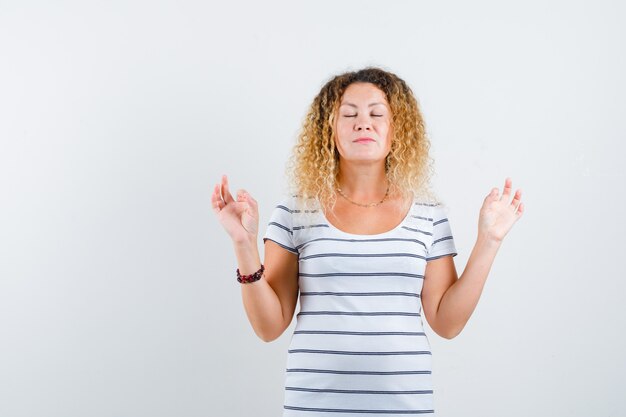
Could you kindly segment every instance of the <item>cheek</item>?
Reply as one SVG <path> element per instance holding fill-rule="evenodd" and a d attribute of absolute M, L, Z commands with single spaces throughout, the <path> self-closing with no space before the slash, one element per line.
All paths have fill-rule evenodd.
<path fill-rule="evenodd" d="M 393 138 L 393 128 L 392 130 L 389 126 L 386 131 L 386 138 L 385 147 L 387 151 L 390 151 L 391 149 L 391 145 Z"/>
<path fill-rule="evenodd" d="M 335 127 L 335 147 L 338 148 L 342 148 L 342 144 L 345 142 L 346 138 L 345 127 L 340 123 L 338 123 Z"/>
<path fill-rule="evenodd" d="M 379 129 L 380 134 L 388 139 L 392 138 L 391 137 L 391 129 L 389 124 L 382 124 Z"/>
<path fill-rule="evenodd" d="M 350 127 L 348 126 L 344 123 L 338 123 L 336 131 L 336 134 L 338 138 L 338 141 L 349 139 L 351 131 Z"/>

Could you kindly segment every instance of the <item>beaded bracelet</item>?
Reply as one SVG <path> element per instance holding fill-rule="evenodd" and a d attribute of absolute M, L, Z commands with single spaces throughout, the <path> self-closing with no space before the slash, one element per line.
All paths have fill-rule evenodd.
<path fill-rule="evenodd" d="M 248 275 L 241 275 L 239 270 L 237 267 L 237 281 L 241 284 L 254 282 L 260 279 L 264 271 L 264 266 L 265 265 L 261 264 L 261 268 L 259 270 L 252 274 Z"/>

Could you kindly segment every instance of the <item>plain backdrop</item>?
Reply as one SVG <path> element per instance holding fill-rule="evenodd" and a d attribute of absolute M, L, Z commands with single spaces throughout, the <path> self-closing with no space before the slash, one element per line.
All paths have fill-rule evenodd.
<path fill-rule="evenodd" d="M 376 64 L 403 77 L 417 96 L 427 124 L 436 171 L 433 186 L 446 205 L 459 254 L 454 260 L 461 274 L 475 241 L 479 207 L 492 186 L 502 187 L 506 175 L 523 191 L 526 212 L 504 241 L 478 305 L 462 334 L 449 341 L 427 329 L 433 350 L 436 411 L 441 417 L 622 416 L 626 350 L 623 265 L 626 83 L 626 5 L 617 1 L 307 1 L 251 1 L 247 2 L 175 1 L 0 1 L 0 417 L 203 416 L 281 416 L 287 349 L 295 321 L 277 341 L 265 343 L 254 334 L 243 309 L 231 242 L 210 207 L 210 192 L 223 173 L 229 175 L 233 192 L 244 187 L 259 201 L 262 235 L 272 210 L 287 190 L 284 169 L 308 105 L 324 83 L 336 73 Z"/>

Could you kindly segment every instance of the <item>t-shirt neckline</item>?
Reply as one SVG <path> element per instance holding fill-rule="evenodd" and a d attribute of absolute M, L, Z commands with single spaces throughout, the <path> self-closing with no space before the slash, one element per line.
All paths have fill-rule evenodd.
<path fill-rule="evenodd" d="M 330 229 L 341 234 L 349 236 L 364 238 L 373 238 L 382 236 L 390 234 L 398 230 L 403 227 L 413 212 L 413 208 L 416 204 L 415 199 L 413 199 L 407 213 L 403 218 L 401 222 L 393 228 L 387 231 L 381 233 L 373 234 L 358 234 L 346 232 L 338 228 L 331 223 L 326 216 L 321 206 L 319 211 L 323 219 Z"/>

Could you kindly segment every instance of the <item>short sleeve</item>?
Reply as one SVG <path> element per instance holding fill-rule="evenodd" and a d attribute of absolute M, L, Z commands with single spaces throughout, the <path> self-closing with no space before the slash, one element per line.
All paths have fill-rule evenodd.
<path fill-rule="evenodd" d="M 440 205 L 433 206 L 432 216 L 433 226 L 433 240 L 428 252 L 426 261 L 428 261 L 440 258 L 447 255 L 456 256 L 457 252 L 452 234 L 451 227 L 444 207 Z"/>
<path fill-rule="evenodd" d="M 263 238 L 263 242 L 269 239 L 285 249 L 295 254 L 299 254 L 295 243 L 292 220 L 294 211 L 292 198 L 285 198 L 273 209 Z"/>

